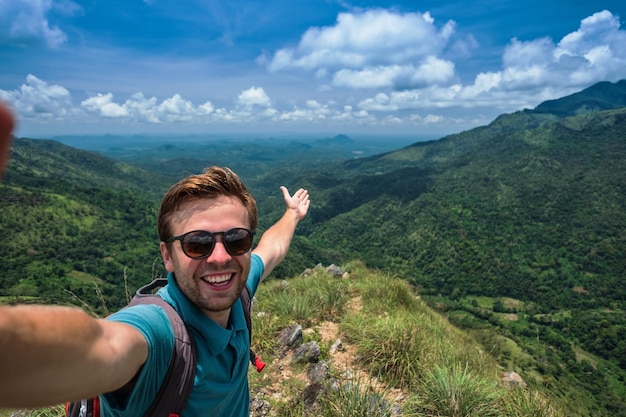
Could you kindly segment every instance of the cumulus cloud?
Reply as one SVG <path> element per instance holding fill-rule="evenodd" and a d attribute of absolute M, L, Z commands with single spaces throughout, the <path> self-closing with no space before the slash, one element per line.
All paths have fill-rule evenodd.
<path fill-rule="evenodd" d="M 454 76 L 454 66 L 451 62 L 430 56 L 426 58 L 418 67 L 411 65 L 406 65 L 402 66 L 398 65 L 370 67 L 360 70 L 343 69 L 337 72 L 333 78 L 333 84 L 337 86 L 345 86 L 353 88 L 388 88 L 399 89 L 436 84 L 445 83 Z"/>
<path fill-rule="evenodd" d="M 22 117 L 29 118 L 35 118 L 53 119 L 62 117 L 68 115 L 73 111 L 71 101 L 71 97 L 69 91 L 63 87 L 58 85 L 51 85 L 31 74 L 26 77 L 26 83 L 21 85 L 17 90 L 11 91 L 6 91 L 0 90 L 0 97 L 13 105 Z"/>
<path fill-rule="evenodd" d="M 581 21 L 579 29 L 567 35 L 555 45 L 551 39 L 545 38 L 524 42 L 513 39 L 503 53 L 503 70 L 493 73 L 482 73 L 477 76 L 474 85 L 467 87 L 465 93 L 471 98 L 485 91 L 517 91 L 523 97 L 536 96 L 552 89 L 571 92 L 598 81 L 616 81 L 625 77 L 626 59 L 626 32 L 620 29 L 620 22 L 618 17 L 606 10 L 596 13 Z M 485 89 L 479 87 L 488 85 Z M 488 79 L 490 83 L 483 83 Z"/>
<path fill-rule="evenodd" d="M 241 92 L 238 97 L 238 104 L 244 107 L 249 108 L 256 106 L 267 107 L 271 106 L 271 100 L 264 90 L 263 88 L 254 86 L 250 88 Z"/>
<path fill-rule="evenodd" d="M 339 103 L 332 99 L 324 102 L 313 99 L 305 100 L 304 104 L 278 110 L 269 105 L 273 102 L 261 87 L 252 87 L 241 92 L 234 102 L 231 109 L 221 107 L 217 108 L 209 101 L 196 106 L 190 101 L 177 94 L 160 101 L 155 97 L 147 97 L 142 93 L 136 93 L 124 100 L 119 100 L 111 93 L 97 93 L 81 101 L 78 106 L 73 106 L 70 92 L 61 86 L 50 84 L 30 74 L 25 84 L 15 91 L 0 90 L 0 98 L 7 101 L 16 108 L 22 117 L 31 123 L 37 120 L 61 120 L 70 124 L 74 122 L 98 124 L 105 118 L 109 126 L 113 123 L 128 124 L 161 124 L 181 122 L 199 125 L 270 123 L 273 127 L 278 123 L 297 126 L 305 123 L 327 128 L 332 125 L 343 126 L 347 123 L 353 126 L 399 126 L 403 125 L 424 126 L 439 124 L 450 124 L 450 120 L 438 115 L 429 115 L 422 117 L 414 114 L 404 118 L 393 115 L 376 116 L 376 112 L 385 112 L 392 108 L 400 109 L 410 100 L 399 96 L 380 93 L 366 105 L 353 106 Z"/>
<path fill-rule="evenodd" d="M 80 10 L 80 6 L 69 0 L 56 1 L 50 0 L 5 0 L 0 2 L 0 38 L 4 38 L 14 42 L 25 42 L 39 41 L 50 47 L 54 48 L 58 47 L 67 41 L 67 35 L 62 29 L 50 22 L 48 16 L 52 10 L 65 15 L 72 15 Z"/>
<path fill-rule="evenodd" d="M 295 48 L 284 48 L 275 52 L 267 67 L 270 71 L 297 70 L 314 71 L 319 79 L 325 75 L 332 75 L 332 83 L 336 86 L 355 88 L 378 88 L 382 87 L 399 88 L 415 87 L 427 83 L 438 83 L 450 81 L 454 74 L 454 65 L 440 57 L 454 32 L 455 23 L 451 20 L 438 29 L 429 13 L 400 13 L 384 9 L 374 9 L 356 13 L 340 13 L 335 25 L 328 27 L 314 27 L 306 31 Z"/>
<path fill-rule="evenodd" d="M 397 111 L 403 109 L 461 107 L 491 107 L 505 111 L 534 106 L 545 100 L 558 98 L 600 81 L 617 81 L 626 77 L 626 32 L 620 28 L 620 18 L 605 10 L 582 20 L 579 28 L 556 43 L 548 37 L 523 42 L 514 37 L 504 50 L 502 57 L 502 70 L 476 74 L 472 84 L 463 85 L 456 82 L 446 85 L 441 81 L 453 78 L 443 75 L 440 82 L 424 80 L 429 86 L 401 91 L 395 91 L 361 100 L 357 106 L 370 111 Z M 358 72 L 354 72 L 353 84 L 359 81 Z M 440 70 L 447 67 L 439 64 Z M 429 70 L 423 74 L 432 74 Z"/>
<path fill-rule="evenodd" d="M 600 81 L 617 81 L 626 77 L 626 33 L 620 26 L 619 17 L 603 10 L 582 20 L 579 26 L 561 39 L 540 38 L 523 41 L 513 37 L 503 50 L 500 69 L 472 74 L 464 84 L 455 73 L 464 63 L 460 60 L 476 48 L 470 35 L 455 36 L 453 21 L 438 27 L 429 14 L 400 13 L 378 9 L 356 13 L 346 13 L 339 16 L 334 26 L 308 29 L 296 47 L 277 50 L 267 67 L 274 71 L 301 71 L 315 84 L 310 96 L 274 100 L 259 84 L 234 93 L 232 103 L 216 106 L 207 98 L 199 105 L 178 94 L 159 98 L 139 92 L 120 98 L 107 91 L 93 93 L 74 104 L 69 89 L 28 74 L 25 83 L 12 91 L 0 90 L 0 98 L 10 102 L 22 119 L 41 120 L 86 121 L 96 123 L 104 119 L 109 123 L 142 123 L 149 124 L 184 123 L 188 125 L 265 123 L 279 129 L 281 124 L 309 123 L 324 126 L 344 123 L 353 126 L 445 126 L 483 123 L 498 114 L 536 105 L 545 100 L 561 97 Z M 470 108 L 473 114 L 470 120 L 457 115 Z M 340 89 L 353 89 L 350 95 L 332 95 Z M 460 37 L 471 47 L 458 47 Z"/>
<path fill-rule="evenodd" d="M 97 96 L 86 99 L 81 104 L 84 108 L 90 111 L 99 113 L 101 116 L 110 118 L 123 117 L 127 116 L 130 113 L 122 106 L 113 102 L 113 95 L 110 93 L 106 94 L 98 94 Z"/>
<path fill-rule="evenodd" d="M 114 102 L 112 93 L 107 93 L 89 97 L 81 102 L 81 107 L 90 112 L 95 113 L 103 117 L 114 118 L 123 118 L 135 122 L 160 123 L 185 122 L 199 120 L 215 112 L 212 103 L 208 101 L 198 106 L 176 94 L 159 102 L 156 97 L 146 97 L 141 93 L 136 93 L 122 103 Z"/>

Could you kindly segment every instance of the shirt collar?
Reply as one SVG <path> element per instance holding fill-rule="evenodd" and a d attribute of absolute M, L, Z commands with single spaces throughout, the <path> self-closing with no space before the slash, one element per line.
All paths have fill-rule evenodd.
<path fill-rule="evenodd" d="M 193 335 L 197 346 L 205 345 L 212 354 L 217 354 L 225 350 L 230 340 L 234 333 L 242 330 L 246 330 L 246 323 L 240 298 L 232 305 L 228 329 L 224 328 L 209 318 L 184 295 L 180 289 L 175 279 L 174 274 L 170 272 L 168 275 L 168 285 L 162 288 L 158 293 L 173 306 L 180 315 L 187 326 L 191 331 Z"/>

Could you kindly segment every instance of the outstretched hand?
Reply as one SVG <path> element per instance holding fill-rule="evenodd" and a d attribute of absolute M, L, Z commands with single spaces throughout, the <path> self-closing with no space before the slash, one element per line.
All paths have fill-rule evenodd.
<path fill-rule="evenodd" d="M 302 188 L 297 191 L 291 196 L 288 190 L 285 186 L 281 186 L 280 188 L 283 194 L 286 206 L 288 210 L 293 210 L 297 217 L 298 221 L 304 219 L 307 214 L 309 207 L 310 203 L 309 194 L 307 190 Z"/>

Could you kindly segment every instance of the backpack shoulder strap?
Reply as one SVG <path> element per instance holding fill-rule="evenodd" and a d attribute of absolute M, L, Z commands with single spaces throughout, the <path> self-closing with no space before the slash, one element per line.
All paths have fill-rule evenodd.
<path fill-rule="evenodd" d="M 142 304 L 155 304 L 163 308 L 168 317 L 173 328 L 175 339 L 174 350 L 169 368 L 163 384 L 144 417 L 170 417 L 174 415 L 181 415 L 193 387 L 196 364 L 195 346 L 191 335 L 188 331 L 181 317 L 172 306 L 156 294 L 152 294 L 153 290 L 167 284 L 167 279 L 159 278 L 140 288 L 128 306 Z"/>
<path fill-rule="evenodd" d="M 247 285 L 244 285 L 244 289 L 240 295 L 240 299 L 243 307 L 246 323 L 248 330 L 250 343 L 252 343 L 252 329 L 251 312 L 251 308 L 252 298 L 249 290 Z M 262 360 L 260 356 L 256 354 L 250 347 L 250 362 L 254 365 L 258 372 L 262 371 L 266 365 Z"/>
<path fill-rule="evenodd" d="M 240 298 L 244 311 L 244 315 L 250 338 L 250 343 L 252 339 L 252 334 L 251 311 L 251 305 L 252 301 L 250 292 L 246 284 L 244 288 L 239 298 Z"/>

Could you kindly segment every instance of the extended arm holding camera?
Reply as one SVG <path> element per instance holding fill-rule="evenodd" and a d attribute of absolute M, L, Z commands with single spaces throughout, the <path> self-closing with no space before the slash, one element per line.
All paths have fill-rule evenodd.
<path fill-rule="evenodd" d="M 79 308 L 33 305 L 0 306 L 0 367 L 4 376 L 0 379 L 0 407 L 27 408 L 46 406 L 93 396 L 119 388 L 131 379 L 146 360 L 148 350 L 146 340 L 139 331 L 129 325 L 93 318 Z"/>

